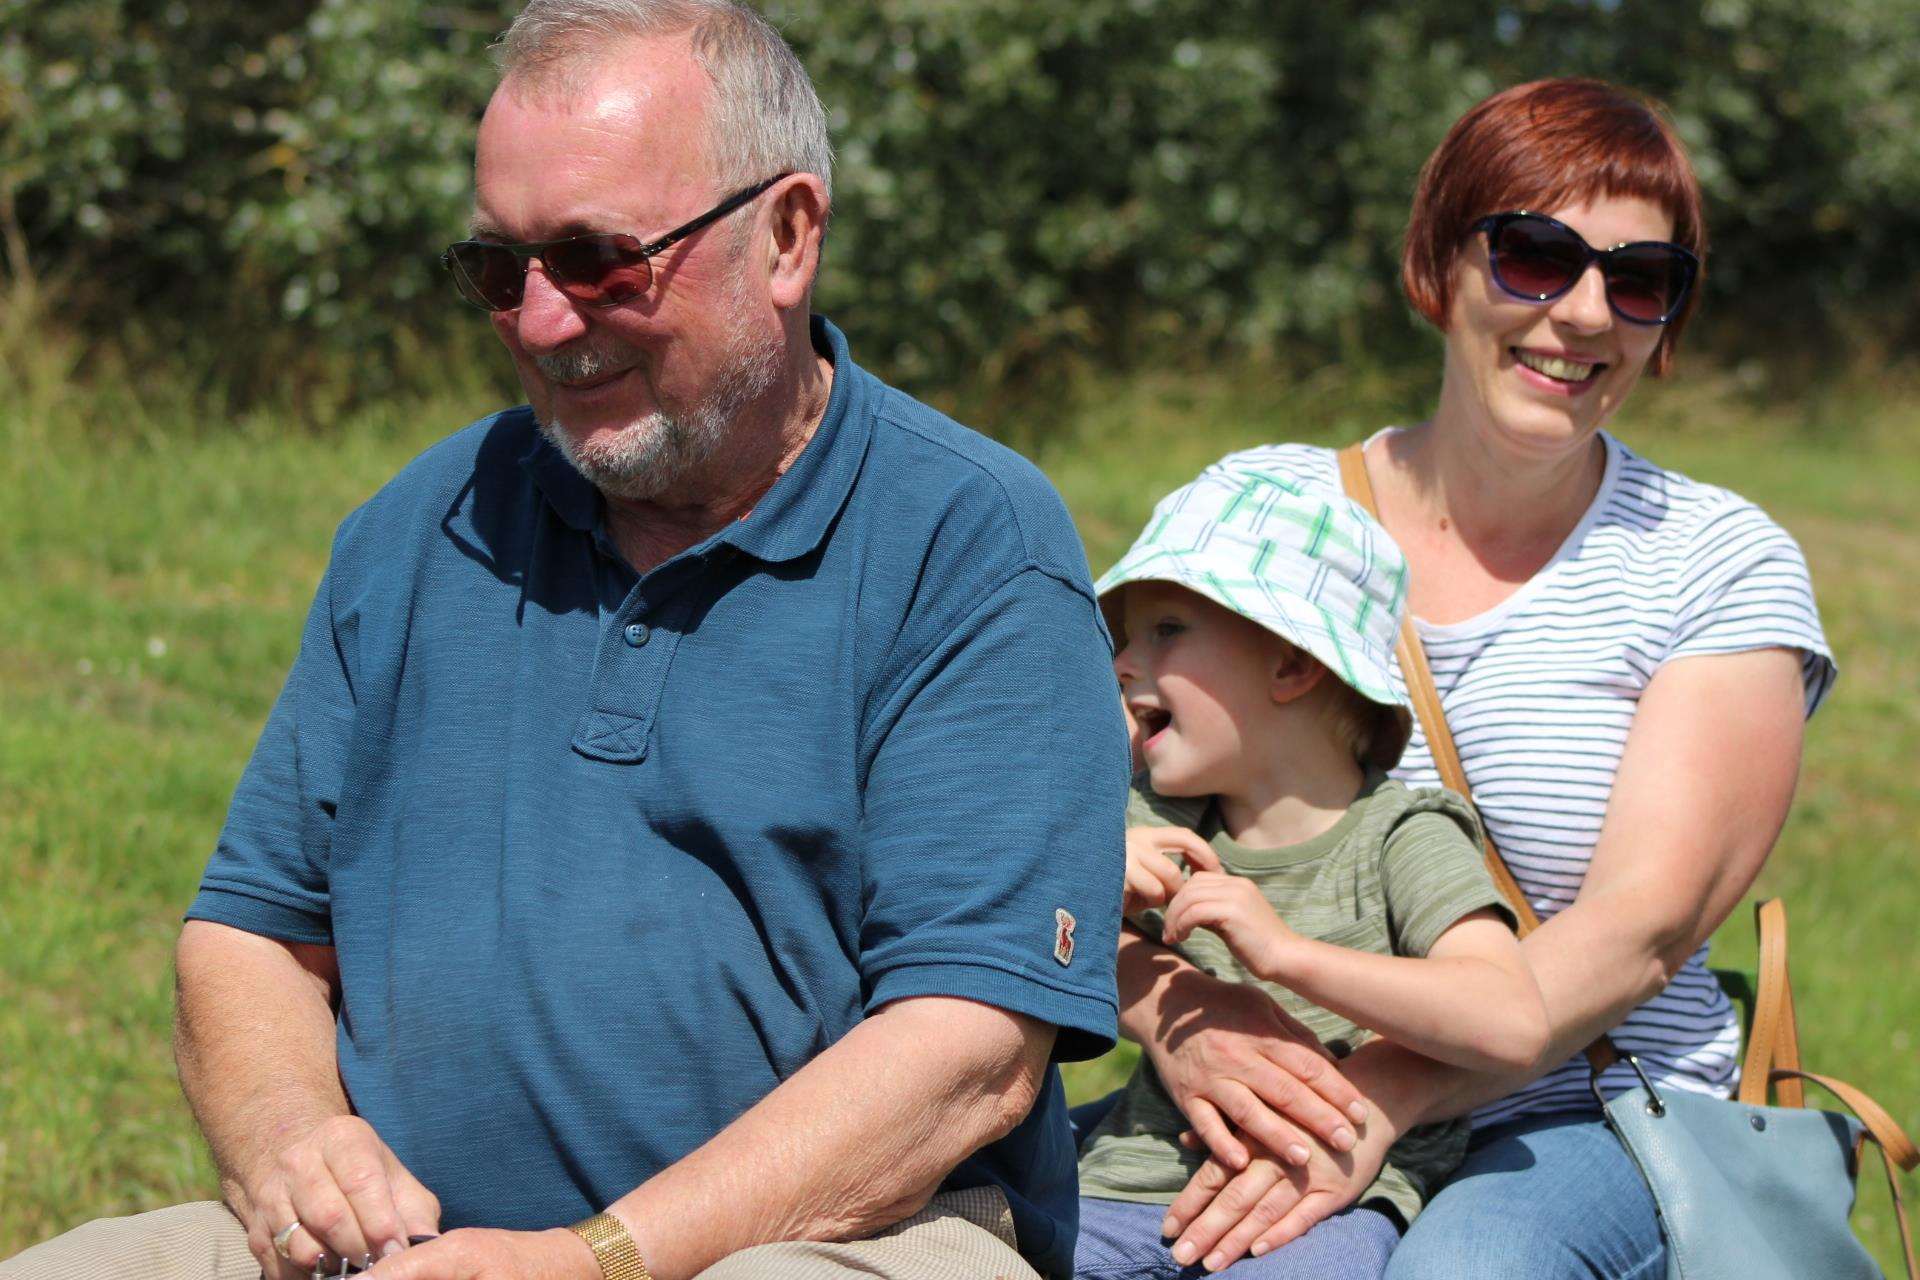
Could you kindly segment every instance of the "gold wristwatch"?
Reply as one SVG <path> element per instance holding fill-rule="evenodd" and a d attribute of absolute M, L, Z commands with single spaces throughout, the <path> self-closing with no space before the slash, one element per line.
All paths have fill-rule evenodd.
<path fill-rule="evenodd" d="M 565 1228 L 581 1238 L 592 1250 L 605 1280 L 654 1280 L 641 1257 L 636 1244 L 623 1222 L 612 1214 L 601 1213 Z"/>

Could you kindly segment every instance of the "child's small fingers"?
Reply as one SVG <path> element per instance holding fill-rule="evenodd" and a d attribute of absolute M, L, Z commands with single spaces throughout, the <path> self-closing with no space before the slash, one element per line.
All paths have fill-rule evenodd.
<path fill-rule="evenodd" d="M 1194 927 L 1205 926 L 1206 920 L 1196 904 L 1184 891 L 1168 903 L 1163 923 L 1163 932 L 1170 943 L 1185 939 Z"/>
<path fill-rule="evenodd" d="M 1190 865 L 1204 871 L 1221 873 L 1225 870 L 1218 856 L 1209 844 L 1195 833 L 1184 829 L 1180 831 L 1182 839 L 1178 850 Z"/>
<path fill-rule="evenodd" d="M 1163 888 L 1158 879 L 1131 859 L 1127 867 L 1124 884 L 1128 913 L 1163 905 L 1166 899 Z"/>
<path fill-rule="evenodd" d="M 1178 893 L 1184 883 L 1179 867 L 1165 854 L 1151 850 L 1140 857 L 1137 864 L 1142 872 L 1152 878 L 1167 899 Z"/>

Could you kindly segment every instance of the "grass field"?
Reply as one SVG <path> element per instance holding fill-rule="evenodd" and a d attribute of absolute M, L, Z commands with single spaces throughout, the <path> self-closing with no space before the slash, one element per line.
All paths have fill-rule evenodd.
<path fill-rule="evenodd" d="M 335 522 L 426 443 L 490 407 L 476 392 L 353 417 L 326 434 L 286 429 L 265 416 L 230 423 L 154 402 L 137 384 L 79 394 L 67 385 L 73 359 L 0 365 L 0 1258 L 87 1217 L 211 1195 L 212 1173 L 175 1088 L 168 1042 L 171 944 L 232 788 L 290 657 Z M 1768 404 L 1729 376 L 1700 375 L 1641 393 L 1619 430 L 1660 460 L 1758 499 L 1803 541 L 1843 679 L 1811 730 L 1800 800 L 1760 891 L 1785 895 L 1793 911 L 1795 980 L 1809 1065 L 1859 1082 L 1920 1132 L 1920 895 L 1913 855 L 1920 818 L 1920 670 L 1909 657 L 1920 626 L 1920 385 Z M 1035 453 L 1074 507 L 1097 567 L 1113 559 L 1157 496 L 1227 449 L 1271 439 L 1339 440 L 1418 412 L 1426 387 L 1410 379 L 1329 374 L 1277 383 L 1253 375 L 1134 377 L 1077 397 Z M 1884 1181 L 1870 1168 L 1855 1221 L 1889 1267 L 1898 1264 Z M 1123 1052 L 1070 1072 L 1075 1097 L 1091 1096 L 1124 1076 Z M 1718 962 L 1749 963 L 1753 951 L 1745 909 L 1722 930 Z"/>

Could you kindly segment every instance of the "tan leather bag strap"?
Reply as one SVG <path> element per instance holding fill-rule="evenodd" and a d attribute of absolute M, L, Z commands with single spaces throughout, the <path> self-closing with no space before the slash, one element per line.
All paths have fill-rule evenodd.
<path fill-rule="evenodd" d="M 1471 801 L 1471 790 L 1446 720 L 1444 710 L 1410 610 L 1404 617 L 1395 653 L 1417 718 L 1444 786 Z M 1524 937 L 1540 925 L 1539 917 L 1499 852 L 1490 834 L 1483 830 L 1486 867 L 1494 883 L 1516 915 L 1519 935 Z M 1378 519 L 1379 512 L 1364 460 L 1364 444 L 1354 443 L 1338 452 L 1339 470 L 1345 494 Z M 1584 1050 L 1592 1071 L 1597 1076 L 1620 1058 L 1617 1050 L 1604 1035 Z"/>
<path fill-rule="evenodd" d="M 1858 1116 L 1865 1128 L 1865 1135 L 1873 1140 L 1880 1151 L 1886 1171 L 1906 1268 L 1910 1280 L 1920 1277 L 1920 1269 L 1916 1264 L 1912 1234 L 1895 1165 L 1910 1172 L 1920 1163 L 1920 1151 L 1889 1114 L 1870 1097 L 1853 1086 L 1832 1077 L 1795 1070 L 1773 1070 L 1769 1078 L 1773 1084 L 1798 1086 L 1802 1080 L 1814 1082 L 1831 1091 Z"/>
<path fill-rule="evenodd" d="M 1795 1011 L 1788 967 L 1788 933 L 1784 904 L 1777 898 L 1756 903 L 1755 912 L 1760 951 L 1758 985 L 1746 1052 L 1743 1062 L 1739 1101 L 1749 1105 L 1766 1105 L 1776 1071 L 1796 1074 L 1801 1068 Z M 1781 1106 L 1804 1107 L 1804 1093 L 1798 1077 L 1790 1074 L 1778 1082 L 1777 1095 Z"/>

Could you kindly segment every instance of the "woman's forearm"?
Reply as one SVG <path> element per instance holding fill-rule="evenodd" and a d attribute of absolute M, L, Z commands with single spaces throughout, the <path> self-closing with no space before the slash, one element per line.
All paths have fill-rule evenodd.
<path fill-rule="evenodd" d="M 1522 949 L 1532 967 L 1547 1009 L 1548 1047 L 1529 1070 L 1486 1071 L 1444 1064 L 1384 1039 L 1371 1042 L 1342 1063 L 1343 1072 L 1372 1101 L 1384 1091 L 1417 1123 L 1456 1118 L 1507 1096 L 1575 1057 L 1663 987 L 1668 975 L 1657 942 L 1621 925 L 1621 917 L 1605 894 L 1575 902 L 1522 941 Z"/>
<path fill-rule="evenodd" d="M 1418 958 L 1375 954 L 1298 937 L 1288 948 L 1285 972 L 1263 975 L 1313 1003 L 1415 1051 L 1444 1062 L 1485 1071 L 1524 1070 L 1535 1066 L 1547 1043 L 1546 1015 L 1532 976 L 1525 971 L 1506 925 L 1489 922 L 1486 927 L 1503 931 L 1501 960 L 1481 955 L 1434 955 Z"/>
<path fill-rule="evenodd" d="M 1442 1066 L 1390 1047 L 1368 1047 L 1380 1060 L 1366 1069 L 1408 1080 L 1429 1119 L 1453 1117 L 1504 1097 L 1578 1054 L 1660 991 L 1745 895 L 1775 842 L 1789 808 L 1798 772 L 1804 717 L 1798 656 L 1789 650 L 1763 651 L 1682 659 L 1660 669 L 1642 696 L 1614 785 L 1603 830 L 1576 900 L 1524 939 L 1521 946 L 1538 982 L 1548 1015 L 1548 1047 L 1535 1071 L 1479 1072 Z"/>
<path fill-rule="evenodd" d="M 1121 1036 L 1130 1041 L 1150 1048 L 1165 1037 L 1170 1019 L 1167 1003 L 1169 996 L 1207 977 L 1200 970 L 1175 951 L 1143 935 L 1124 922 L 1120 931 L 1116 978 L 1119 1007 L 1118 1024 Z"/>

